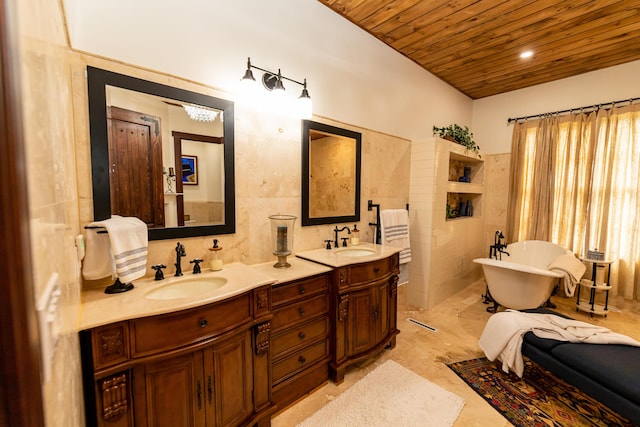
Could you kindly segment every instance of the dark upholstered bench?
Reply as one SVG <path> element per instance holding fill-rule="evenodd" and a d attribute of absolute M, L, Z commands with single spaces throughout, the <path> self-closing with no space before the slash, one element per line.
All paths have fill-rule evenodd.
<path fill-rule="evenodd" d="M 578 388 L 628 419 L 636 425 L 640 425 L 640 347 L 609 344 L 594 344 L 572 343 L 550 339 L 539 338 L 532 332 L 528 332 L 523 337 L 522 354 L 529 358 L 564 380 Z M 542 312 L 568 317 L 547 309 L 538 309 L 534 310 L 522 310 L 529 312 Z"/>

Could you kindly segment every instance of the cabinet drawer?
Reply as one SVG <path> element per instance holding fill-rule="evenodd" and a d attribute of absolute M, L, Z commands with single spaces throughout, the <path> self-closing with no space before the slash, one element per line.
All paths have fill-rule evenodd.
<path fill-rule="evenodd" d="M 303 300 L 294 304 L 290 304 L 274 310 L 274 316 L 272 322 L 272 331 L 277 332 L 286 327 L 293 325 L 311 318 L 328 312 L 328 294 L 322 294 L 315 297 Z"/>
<path fill-rule="evenodd" d="M 280 354 L 298 347 L 303 346 L 322 337 L 326 340 L 329 330 L 329 320 L 328 316 L 324 316 L 313 321 L 305 323 L 287 330 L 280 335 L 272 337 L 272 341 L 271 345 L 272 353 L 274 359 L 278 358 Z"/>
<path fill-rule="evenodd" d="M 322 340 L 293 354 L 274 363 L 272 368 L 273 382 L 276 383 L 281 380 L 312 365 L 328 356 L 328 340 Z"/>
<path fill-rule="evenodd" d="M 272 290 L 272 306 L 275 308 L 281 305 L 321 293 L 328 292 L 329 286 L 329 279 L 327 274 L 322 276 L 293 282 L 287 284 L 274 286 Z"/>
<path fill-rule="evenodd" d="M 251 319 L 249 294 L 245 294 L 238 297 L 218 303 L 183 311 L 133 320 L 130 324 L 131 332 L 131 349 L 133 357 L 151 354 L 161 351 L 167 350 L 194 343 L 232 329 Z"/>
<path fill-rule="evenodd" d="M 361 283 L 374 281 L 379 278 L 391 272 L 392 268 L 391 263 L 392 256 L 384 259 L 361 264 L 358 264 L 350 266 L 350 285 L 360 284 Z"/>

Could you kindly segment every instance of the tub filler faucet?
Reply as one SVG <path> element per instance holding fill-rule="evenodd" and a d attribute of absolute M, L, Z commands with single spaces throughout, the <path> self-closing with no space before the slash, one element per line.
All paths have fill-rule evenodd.
<path fill-rule="evenodd" d="M 500 259 L 502 254 L 506 254 L 508 257 L 510 254 L 503 250 L 508 246 L 501 241 L 505 238 L 501 230 L 497 230 L 495 233 L 494 245 L 490 245 L 490 249 L 489 258 L 493 258 L 497 260 Z M 497 255 L 500 254 L 500 256 Z"/>

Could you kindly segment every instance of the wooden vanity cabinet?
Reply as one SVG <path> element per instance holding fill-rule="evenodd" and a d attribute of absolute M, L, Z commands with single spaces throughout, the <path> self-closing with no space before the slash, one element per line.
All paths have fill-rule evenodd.
<path fill-rule="evenodd" d="M 330 303 L 329 299 L 330 281 L 329 275 L 326 273 L 319 275 L 277 284 L 272 287 L 272 299 L 273 315 L 271 337 L 273 386 L 272 387 L 272 400 L 281 410 L 328 381 L 329 344 L 330 324 L 329 311 Z"/>
<path fill-rule="evenodd" d="M 141 427 L 178 426 L 268 426 L 275 407 L 271 401 L 270 352 L 271 306 L 269 285 L 223 301 L 188 310 L 120 322 L 80 332 L 87 417 L 87 426 Z"/>
<path fill-rule="evenodd" d="M 333 324 L 331 342 L 330 378 L 338 384 L 343 381 L 346 367 L 371 356 L 387 347 L 395 348 L 396 336 L 399 332 L 397 328 L 397 288 L 399 268 L 399 260 L 398 253 L 384 259 L 336 268 L 332 273 L 332 316 Z"/>

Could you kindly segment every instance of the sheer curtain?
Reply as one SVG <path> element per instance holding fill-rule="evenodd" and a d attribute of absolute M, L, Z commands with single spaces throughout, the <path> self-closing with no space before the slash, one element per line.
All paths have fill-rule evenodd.
<path fill-rule="evenodd" d="M 513 132 L 507 231 L 511 241 L 534 239 L 548 240 L 563 245 L 577 254 L 585 254 L 586 250 L 597 248 L 606 252 L 606 258 L 618 260 L 612 267 L 611 281 L 613 292 L 629 299 L 640 299 L 640 105 L 632 105 L 585 113 L 576 113 L 563 116 L 549 116 L 536 120 L 515 124 Z"/>

